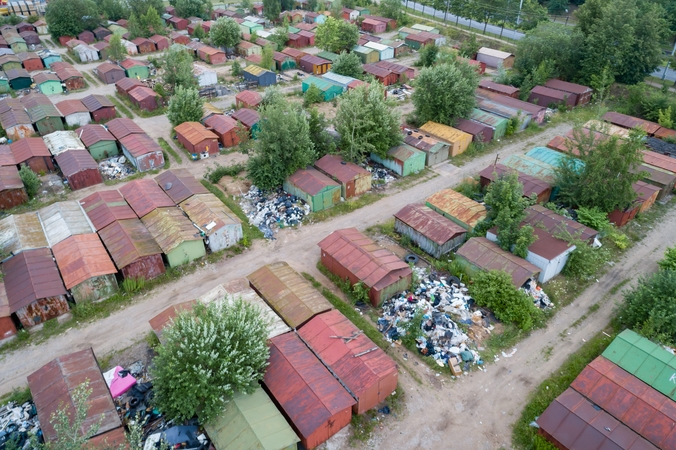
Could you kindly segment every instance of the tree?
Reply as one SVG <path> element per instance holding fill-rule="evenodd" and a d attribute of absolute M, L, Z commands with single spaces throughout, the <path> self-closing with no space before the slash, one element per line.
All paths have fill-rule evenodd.
<path fill-rule="evenodd" d="M 97 2 L 99 13 L 107 19 L 112 21 L 116 21 L 120 19 L 127 19 L 130 15 L 130 11 L 129 5 L 125 2 L 121 0 L 101 0 Z"/>
<path fill-rule="evenodd" d="M 657 263 L 661 270 L 665 270 L 676 271 L 676 247 L 668 247 L 665 251 L 664 258 Z"/>
<path fill-rule="evenodd" d="M 134 0 L 128 2 L 128 6 L 132 9 L 130 10 L 139 17 L 147 13 L 147 12 L 150 7 L 154 8 L 158 12 L 164 10 L 164 5 L 162 0 Z"/>
<path fill-rule="evenodd" d="M 281 91 L 279 87 L 275 85 L 269 85 L 265 90 L 262 97 L 261 104 L 263 107 L 275 104 L 280 104 L 284 103 L 284 95 Z"/>
<path fill-rule="evenodd" d="M 175 91 L 169 102 L 167 116 L 173 128 L 185 122 L 199 122 L 203 114 L 203 99 L 199 96 L 199 92 L 194 88 L 179 86 Z"/>
<path fill-rule="evenodd" d="M 628 140 L 619 140 L 616 135 L 601 139 L 595 138 L 593 126 L 591 134 L 578 129 L 574 130 L 573 152 L 576 157 L 566 156 L 556 168 L 556 184 L 559 188 L 558 200 L 570 206 L 591 208 L 596 207 L 608 214 L 618 208 L 623 209 L 629 206 L 637 197 L 631 185 L 642 178 L 642 174 L 638 169 L 643 160 L 642 151 L 642 133 L 632 130 Z"/>
<path fill-rule="evenodd" d="M 436 62 L 439 52 L 439 48 L 433 44 L 429 44 L 422 47 L 419 52 L 419 58 L 416 64 L 421 67 L 429 67 L 433 66 Z"/>
<path fill-rule="evenodd" d="M 284 49 L 288 40 L 288 31 L 284 28 L 276 28 L 273 32 L 267 39 L 267 40 L 276 44 L 278 50 Z"/>
<path fill-rule="evenodd" d="M 208 21 L 212 8 L 212 4 L 210 0 L 170 0 L 169 2 L 175 9 L 176 15 L 180 17 L 199 17 Z"/>
<path fill-rule="evenodd" d="M 193 71 L 193 59 L 185 47 L 175 44 L 168 48 L 164 54 L 164 65 L 163 80 L 168 85 L 170 91 L 175 92 L 177 87 L 181 86 L 185 88 L 193 87 L 197 87 L 197 81 L 194 76 Z"/>
<path fill-rule="evenodd" d="M 201 25 L 199 25 L 194 28 L 192 37 L 198 39 L 202 43 L 207 36 L 207 34 L 204 29 Z"/>
<path fill-rule="evenodd" d="M 344 51 L 340 53 L 332 65 L 331 71 L 337 74 L 357 78 L 361 78 L 363 73 L 362 62 L 358 54 L 352 52 L 348 53 Z"/>
<path fill-rule="evenodd" d="M 238 61 L 234 61 L 232 66 L 231 69 L 231 75 L 235 77 L 237 77 L 241 76 L 243 71 L 241 66 L 239 62 Z"/>
<path fill-rule="evenodd" d="M 544 60 L 536 67 L 531 70 L 525 77 L 521 85 L 521 91 L 520 95 L 521 99 L 525 101 L 529 98 L 531 91 L 534 87 L 544 85 L 547 81 L 553 77 L 554 69 L 554 63 L 550 60 Z M 548 105 L 540 105 L 547 107 Z"/>
<path fill-rule="evenodd" d="M 303 168 L 315 161 L 315 155 L 314 146 L 310 140 L 308 120 L 303 110 L 296 104 L 281 103 L 267 106 L 261 110 L 261 128 L 257 136 L 257 142 L 248 163 L 248 176 L 256 186 L 262 189 L 272 189 L 279 186 L 298 169 Z"/>
<path fill-rule="evenodd" d="M 261 63 L 261 67 L 270 70 L 275 70 L 275 62 L 273 56 L 273 51 L 271 46 L 267 45 L 262 48 Z"/>
<path fill-rule="evenodd" d="M 252 6 L 251 1 L 252 0 L 241 0 L 240 4 L 241 8 L 248 12 L 250 11 Z"/>
<path fill-rule="evenodd" d="M 568 0 L 549 0 L 547 5 L 547 9 L 550 14 L 560 14 L 567 11 L 568 5 Z"/>
<path fill-rule="evenodd" d="M 324 97 L 322 92 L 317 85 L 313 83 L 309 87 L 304 94 L 304 105 L 305 107 L 309 106 L 313 104 L 320 103 L 324 101 Z"/>
<path fill-rule="evenodd" d="M 497 237 L 498 243 L 503 250 L 509 251 L 522 258 L 527 256 L 528 248 L 536 239 L 533 233 L 533 226 L 521 224 L 527 217 L 526 209 L 537 201 L 534 193 L 530 198 L 524 198 L 523 186 L 519 181 L 517 172 L 511 172 L 496 179 L 488 186 L 484 201 L 489 208 L 488 220 L 498 228 Z"/>
<path fill-rule="evenodd" d="M 19 175 L 24 185 L 27 194 L 30 199 L 32 199 L 36 196 L 39 191 L 41 184 L 39 177 L 31 170 L 29 166 L 22 164 L 19 171 Z"/>
<path fill-rule="evenodd" d="M 313 142 L 317 158 L 320 158 L 325 155 L 335 152 L 336 148 L 335 142 L 332 136 L 327 132 L 328 123 L 324 114 L 319 112 L 317 108 L 313 107 L 308 112 L 308 119 L 310 140 Z"/>
<path fill-rule="evenodd" d="M 474 69 L 464 62 L 457 62 L 453 64 L 442 64 L 432 67 L 422 69 L 415 81 L 415 88 L 412 98 L 415 109 L 415 113 L 419 122 L 433 121 L 451 126 L 456 119 L 466 117 L 476 104 L 475 91 L 479 83 L 479 77 Z"/>
<path fill-rule="evenodd" d="M 279 19 L 279 16 L 281 12 L 281 5 L 280 0 L 263 0 L 263 11 L 264 15 L 267 19 L 271 21 L 275 21 Z"/>
<path fill-rule="evenodd" d="M 380 11 L 383 16 L 389 18 L 394 19 L 398 22 L 401 21 L 404 16 L 404 13 L 402 7 L 402 3 L 398 0 L 384 0 L 380 2 Z"/>
<path fill-rule="evenodd" d="M 212 44 L 217 47 L 226 48 L 233 48 L 238 44 L 241 39 L 241 31 L 238 23 L 233 19 L 224 17 L 220 17 L 216 22 L 212 24 L 210 31 L 210 39 Z"/>
<path fill-rule="evenodd" d="M 202 423 L 208 422 L 224 411 L 229 400 L 235 392 L 252 393 L 263 377 L 269 354 L 269 350 L 266 343 L 269 323 L 263 317 L 259 308 L 241 299 L 227 298 L 207 305 L 197 302 L 192 312 L 181 312 L 163 332 L 164 343 L 159 348 L 151 369 L 156 402 L 161 411 L 170 419 L 181 421 L 189 419 L 197 415 Z"/>
<path fill-rule="evenodd" d="M 402 137 L 399 128 L 400 116 L 392 103 L 385 98 L 383 85 L 375 82 L 367 85 L 362 85 L 353 90 L 349 90 L 340 97 L 334 123 L 335 129 L 341 135 L 340 150 L 345 160 L 356 162 L 362 162 L 371 152 L 385 158 L 389 149 L 401 143 Z"/>
<path fill-rule="evenodd" d="M 127 23 L 127 28 L 130 34 L 131 39 L 134 39 L 138 37 L 145 37 L 146 32 L 143 29 L 140 19 L 132 12 Z"/>
<path fill-rule="evenodd" d="M 127 57 L 127 51 L 126 47 L 122 44 L 121 39 L 119 35 L 112 35 L 110 39 L 108 48 L 107 49 L 108 58 L 113 61 L 121 61 Z"/>
<path fill-rule="evenodd" d="M 672 106 L 670 104 L 665 110 L 659 109 L 658 112 L 658 124 L 663 127 L 671 129 L 674 125 L 672 110 Z"/>
<path fill-rule="evenodd" d="M 463 41 L 460 46 L 459 52 L 460 56 L 471 59 L 474 59 L 478 51 L 481 47 L 476 38 L 475 34 L 471 33 L 469 38 Z"/>
<path fill-rule="evenodd" d="M 318 1 L 316 0 L 309 0 L 308 3 L 308 10 L 311 11 L 317 11 L 318 3 Z"/>
<path fill-rule="evenodd" d="M 97 6 L 92 0 L 52 0 L 47 7 L 45 17 L 48 24 L 51 35 L 55 40 L 62 36 L 76 36 L 84 30 L 92 30 L 98 26 L 99 19 Z"/>
<path fill-rule="evenodd" d="M 343 51 L 349 51 L 356 45 L 359 39 L 359 32 L 356 25 L 329 16 L 324 23 L 319 25 L 316 29 L 315 40 L 315 45 L 323 50 L 339 54 Z"/>
<path fill-rule="evenodd" d="M 523 3 L 520 14 L 515 10 L 509 14 L 512 23 L 516 24 L 515 17 L 519 17 L 520 23 L 516 27 L 525 30 L 530 30 L 536 28 L 541 23 L 549 21 L 549 17 L 546 9 L 535 0 L 524 0 Z M 510 4 L 515 8 L 517 7 L 517 3 L 515 2 Z"/>

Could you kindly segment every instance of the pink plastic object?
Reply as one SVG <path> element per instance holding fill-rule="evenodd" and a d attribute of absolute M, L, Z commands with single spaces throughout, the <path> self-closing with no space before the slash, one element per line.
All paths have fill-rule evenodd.
<path fill-rule="evenodd" d="M 112 397 L 116 398 L 122 395 L 130 389 L 136 382 L 135 378 L 129 374 L 125 377 L 120 377 L 119 372 L 125 369 L 119 365 L 114 368 L 114 373 L 112 381 L 110 384 L 110 389 Z"/>

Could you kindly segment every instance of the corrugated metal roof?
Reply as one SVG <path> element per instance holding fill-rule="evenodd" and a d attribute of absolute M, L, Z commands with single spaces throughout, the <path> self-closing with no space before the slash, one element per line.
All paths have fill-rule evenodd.
<path fill-rule="evenodd" d="M 166 171 L 155 177 L 155 181 L 164 192 L 173 200 L 175 204 L 179 204 L 190 197 L 197 194 L 208 194 L 209 192 L 187 169 L 181 168 Z"/>
<path fill-rule="evenodd" d="M 311 167 L 306 167 L 308 168 L 298 170 L 288 178 L 289 182 L 308 194 L 313 196 L 321 192 L 325 189 L 333 186 L 337 187 L 339 184 L 317 170 Z"/>
<path fill-rule="evenodd" d="M 676 173 L 676 159 L 674 158 L 651 151 L 642 151 L 643 155 L 643 161 L 647 164 L 667 170 L 673 173 Z"/>
<path fill-rule="evenodd" d="M 487 167 L 480 172 L 479 176 L 487 179 L 492 182 L 508 173 L 516 172 L 518 176 L 518 180 L 523 186 L 523 195 L 528 196 L 534 194 L 538 196 L 552 187 L 544 181 L 526 174 L 517 170 L 501 164 L 495 164 Z"/>
<path fill-rule="evenodd" d="M 537 105 L 517 99 L 478 88 L 475 93 L 478 97 L 491 100 L 494 102 L 504 105 L 521 112 L 533 115 L 537 115 L 543 113 L 546 109 L 546 107 Z"/>
<path fill-rule="evenodd" d="M 249 128 L 253 127 L 260 120 L 258 112 L 247 108 L 241 108 L 232 113 L 231 117 L 244 125 Z"/>
<path fill-rule="evenodd" d="M 86 107 L 88 111 L 93 112 L 106 107 L 114 107 L 115 105 L 104 95 L 93 94 L 85 97 L 81 99 L 82 104 Z"/>
<path fill-rule="evenodd" d="M 447 141 L 451 143 L 461 142 L 472 139 L 472 135 L 452 127 L 430 121 L 424 124 L 420 129 L 420 130 L 431 134 L 439 138 Z"/>
<path fill-rule="evenodd" d="M 133 67 L 142 66 L 140 67 L 145 67 L 148 65 L 140 61 L 131 58 L 127 58 L 122 61 L 118 64 L 124 69 L 129 69 Z"/>
<path fill-rule="evenodd" d="M 448 147 L 448 144 L 444 143 L 433 138 L 428 135 L 424 135 L 419 133 L 414 133 L 411 135 L 404 135 L 404 142 L 409 145 L 423 151 L 428 152 L 432 151 L 432 149 L 440 144 L 444 146 Z M 434 153 L 438 152 L 439 150 L 438 148 Z"/>
<path fill-rule="evenodd" d="M 200 122 L 185 122 L 175 127 L 174 126 L 174 131 L 184 137 L 187 141 L 193 145 L 196 145 L 205 140 L 212 139 L 216 140 L 219 137 L 211 131 L 206 129 Z M 132 92 L 132 94 L 137 91 L 136 90 Z"/>
<path fill-rule="evenodd" d="M 630 129 L 631 128 L 638 128 L 642 129 L 649 134 L 653 134 L 660 128 L 659 124 L 624 114 L 608 111 L 610 112 L 605 113 L 602 119 L 616 125 Z"/>
<path fill-rule="evenodd" d="M 16 166 L 0 166 L 0 192 L 13 189 L 23 189 L 24 185 L 19 174 L 19 172 Z"/>
<path fill-rule="evenodd" d="M 543 95 L 544 96 L 552 99 L 556 99 L 565 102 L 569 96 L 566 92 L 543 86 L 535 86 L 531 91 L 531 96 Z"/>
<path fill-rule="evenodd" d="M 629 171 L 634 172 L 647 172 L 648 175 L 645 179 L 655 182 L 664 186 L 672 186 L 676 180 L 676 174 L 661 168 L 644 163 L 639 166 Z"/>
<path fill-rule="evenodd" d="M 152 98 L 159 97 L 159 94 L 153 90 L 145 86 L 141 86 L 136 88 L 129 92 L 129 97 L 135 100 L 140 102 L 148 98 Z"/>
<path fill-rule="evenodd" d="M 111 260 L 97 233 L 91 233 L 89 234 L 80 234 L 69 237 L 52 247 L 52 250 L 65 285 L 66 289 L 70 289 L 92 278 L 99 276 L 117 273 L 117 269 Z"/>
<path fill-rule="evenodd" d="M 306 55 L 302 57 L 300 61 L 309 63 L 313 65 L 318 65 L 331 64 L 331 61 L 312 55 Z"/>
<path fill-rule="evenodd" d="M 578 222 L 560 215 L 540 205 L 533 205 L 526 210 L 527 216 L 524 222 L 536 228 L 543 228 L 553 234 L 557 234 L 563 226 L 568 232 L 574 236 L 579 234 L 579 238 L 584 241 L 588 242 L 598 235 L 598 232 Z"/>
<path fill-rule="evenodd" d="M 241 224 L 241 220 L 222 202 L 212 193 L 196 194 L 179 204 L 181 208 L 192 222 L 196 224 L 209 235 L 219 230 L 226 225 L 232 225 Z"/>
<path fill-rule="evenodd" d="M 81 100 L 74 99 L 72 100 L 64 100 L 60 102 L 55 105 L 56 107 L 63 116 L 66 116 L 77 113 L 88 113 L 89 110 L 84 104 Z"/>
<path fill-rule="evenodd" d="M 299 58 L 306 54 L 306 53 L 297 49 L 289 47 L 287 47 L 280 52 L 282 53 L 292 57 L 293 59 Z"/>
<path fill-rule="evenodd" d="M 378 66 L 374 64 L 364 64 L 362 67 L 364 72 L 368 74 L 375 75 L 373 76 L 384 78 L 388 76 L 392 73 L 390 70 Z"/>
<path fill-rule="evenodd" d="M 106 123 L 106 126 L 109 132 L 118 140 L 123 138 L 131 134 L 145 134 L 145 131 L 131 119 L 125 118 L 116 118 Z"/>
<path fill-rule="evenodd" d="M 322 158 L 315 162 L 315 166 L 319 169 L 333 177 L 342 183 L 346 183 L 353 180 L 363 177 L 369 177 L 371 176 L 370 172 L 360 166 L 353 163 L 344 161 L 340 155 L 325 155 Z"/>
<path fill-rule="evenodd" d="M 356 79 L 348 76 L 346 76 L 337 74 L 333 72 L 327 72 L 321 76 L 322 78 L 327 80 L 332 83 L 341 85 L 345 90 L 349 84 Z"/>
<path fill-rule="evenodd" d="M 536 275 L 540 272 L 539 268 L 525 260 L 504 250 L 494 243 L 483 237 L 472 237 L 457 251 L 457 255 L 464 257 L 467 261 L 481 269 L 486 270 L 501 270 L 506 272 L 512 277 L 513 283 L 516 287 L 520 287 L 530 278 Z"/>
<path fill-rule="evenodd" d="M 427 238 L 439 245 L 443 245 L 450 240 L 458 236 L 467 232 L 466 230 L 447 218 L 427 207 L 423 205 L 413 204 L 409 204 L 393 215 L 394 217 L 412 228 Z"/>
<path fill-rule="evenodd" d="M 155 240 L 147 229 L 139 219 L 134 218 L 132 219 L 116 220 L 104 228 L 99 231 L 99 235 L 119 270 L 141 258 L 147 256 L 160 254 L 163 252 Z"/>
<path fill-rule="evenodd" d="M 505 165 L 551 184 L 555 184 L 555 169 L 553 166 L 542 161 L 525 155 L 516 154 L 512 154 L 502 161 Z"/>
<path fill-rule="evenodd" d="M 176 204 L 158 185 L 153 179 L 141 179 L 135 180 L 119 188 L 120 192 L 139 218 L 141 218 L 157 208 L 168 207 L 174 207 Z"/>
<path fill-rule="evenodd" d="M 205 125 L 212 128 L 215 132 L 222 135 L 227 133 L 232 130 L 237 128 L 237 121 L 228 116 L 221 114 L 216 114 L 211 116 L 204 121 Z"/>
<path fill-rule="evenodd" d="M 145 134 L 131 134 L 119 139 L 119 143 L 126 148 L 133 157 L 137 158 L 146 154 L 153 153 L 162 153 L 162 149 L 157 142 L 154 141 L 151 137 L 144 133 Z"/>
<path fill-rule="evenodd" d="M 124 71 L 125 70 L 116 65 L 106 62 L 105 62 L 96 67 L 97 72 L 102 73 L 104 73 Z"/>
<path fill-rule="evenodd" d="M 141 218 L 142 222 L 155 239 L 162 250 L 166 255 L 186 241 L 202 241 L 199 231 L 193 226 L 189 219 L 185 217 L 179 209 L 174 207 L 168 208 L 164 207 L 155 209 Z"/>
<path fill-rule="evenodd" d="M 12 80 L 20 78 L 31 78 L 30 74 L 24 69 L 10 69 L 5 71 L 8 80 Z"/>
<path fill-rule="evenodd" d="M 79 139 L 75 131 L 67 130 L 69 131 L 55 131 L 43 137 L 45 144 L 50 151 L 51 155 L 56 156 L 68 150 L 86 150 L 84 143 Z"/>
<path fill-rule="evenodd" d="M 250 74 L 258 77 L 267 73 L 272 73 L 268 70 L 267 70 L 255 65 L 248 65 L 242 70 Z"/>
<path fill-rule="evenodd" d="M 568 82 L 556 79 L 549 79 L 545 84 L 546 87 L 580 95 L 585 93 L 592 92 L 592 88 L 582 85 Z"/>
<path fill-rule="evenodd" d="M 119 80 L 115 83 L 116 87 L 124 91 L 125 92 L 129 92 L 133 89 L 137 87 L 142 87 L 146 85 L 143 82 L 135 78 L 130 78 L 126 77 Z"/>
<path fill-rule="evenodd" d="M 88 124 L 77 129 L 76 134 L 86 147 L 89 147 L 101 141 L 116 141 L 115 137 L 102 125 L 96 124 Z"/>
<path fill-rule="evenodd" d="M 27 137 L 11 143 L 10 147 L 17 163 L 19 164 L 33 157 L 51 157 L 51 153 L 42 138 L 31 137 Z"/>
<path fill-rule="evenodd" d="M 43 208 L 38 211 L 38 215 L 44 229 L 49 246 L 52 247 L 67 238 L 74 235 L 87 234 L 95 232 L 93 226 L 78 201 L 68 201 L 64 202 L 58 202 Z"/>
<path fill-rule="evenodd" d="M 92 392 L 88 399 L 89 408 L 81 430 L 77 430 L 83 434 L 94 425 L 98 425 L 96 436 L 115 429 L 122 426 L 108 387 L 102 375 L 92 349 L 88 348 L 77 352 L 58 357 L 28 376 L 28 383 L 37 411 L 39 421 L 46 441 L 54 441 L 57 437 L 54 427 L 50 422 L 52 414 L 61 408 L 65 408 L 70 416 L 74 413 L 73 391 L 85 380 L 89 380 L 89 388 Z"/>
<path fill-rule="evenodd" d="M 356 402 L 307 347 L 296 334 L 288 333 L 271 339 L 269 364 L 263 382 L 301 436 L 308 437 L 335 415 L 346 409 L 351 408 Z"/>
<path fill-rule="evenodd" d="M 60 113 L 56 108 L 49 98 L 43 94 L 33 93 L 21 98 L 21 101 L 28 113 L 33 123 L 35 123 L 46 118 L 52 117 L 56 117 L 60 118 L 64 116 Z"/>
<path fill-rule="evenodd" d="M 393 159 L 404 162 L 411 158 L 415 157 L 421 153 L 420 151 L 406 144 L 401 144 L 392 148 L 387 151 L 388 158 Z"/>
<path fill-rule="evenodd" d="M 5 166 L 16 166 L 17 164 L 16 160 L 9 145 L 0 145 L 0 167 Z"/>
<path fill-rule="evenodd" d="M 39 299 L 64 295 L 66 292 L 57 267 L 49 248 L 40 248 L 25 251 L 3 263 L 4 280 L 11 314 Z"/>
<path fill-rule="evenodd" d="M 96 231 L 99 231 L 103 228 L 118 220 L 131 219 L 137 219 L 136 214 L 117 190 L 107 190 L 94 193 L 80 200 L 80 203 L 88 217 L 92 223 Z"/>
<path fill-rule="evenodd" d="M 83 149 L 84 150 L 71 150 L 61 153 L 54 158 L 62 173 L 66 177 L 70 177 L 80 172 L 87 170 L 95 170 L 98 174 L 98 165 L 88 151 Z M 97 184 L 102 182 L 102 178 L 97 182 L 93 182 L 97 180 L 93 178 L 90 182 Z M 99 173 L 96 178 L 100 177 Z"/>
<path fill-rule="evenodd" d="M 510 53 L 490 48 L 486 47 L 481 47 L 478 51 L 479 54 L 483 54 L 494 57 L 502 59 L 505 59 L 513 55 Z"/>
<path fill-rule="evenodd" d="M 251 285 L 276 313 L 280 315 L 289 326 L 296 328 L 308 321 L 315 315 L 332 309 L 331 305 L 307 280 L 294 270 L 285 262 L 276 262 L 262 267 L 247 276 Z"/>
<path fill-rule="evenodd" d="M 258 92 L 247 90 L 239 92 L 236 96 L 236 100 L 244 102 L 251 106 L 255 106 L 261 103 L 262 97 Z"/>
<path fill-rule="evenodd" d="M 42 73 L 38 73 L 33 76 L 33 82 L 38 86 L 46 82 L 51 81 L 55 81 L 60 83 L 60 79 L 57 75 L 53 73 L 44 72 Z"/>
<path fill-rule="evenodd" d="M 478 203 L 451 189 L 445 189 L 434 194 L 426 199 L 426 203 L 438 209 L 472 227 L 476 226 L 479 222 L 485 219 L 487 213 L 485 206 Z"/>
<path fill-rule="evenodd" d="M 578 169 L 582 169 L 584 166 L 584 162 L 576 158 L 573 158 L 564 154 L 545 147 L 536 147 L 524 154 L 528 157 L 541 161 L 554 167 L 558 167 L 565 158 L 571 158 L 573 162 Z"/>
<path fill-rule="evenodd" d="M 515 94 L 519 92 L 519 89 L 512 86 L 507 85 L 494 82 L 490 80 L 481 80 L 479 84 L 480 87 L 492 90 L 503 93 L 510 96 Z"/>
<path fill-rule="evenodd" d="M 48 242 L 39 219 L 37 211 L 28 213 L 11 215 L 0 220 L 0 251 L 5 254 L 16 254 L 24 250 L 40 248 L 49 246 Z"/>
<path fill-rule="evenodd" d="M 323 252 L 331 256 L 341 265 L 369 288 L 381 289 L 391 284 L 393 280 L 398 280 L 411 274 L 411 267 L 389 250 L 381 247 L 354 227 L 335 231 L 317 244 Z"/>
<path fill-rule="evenodd" d="M 342 87 L 332 82 L 328 79 L 312 76 L 308 76 L 303 80 L 303 84 L 310 85 L 314 85 L 318 88 L 323 92 L 336 87 L 342 89 Z"/>

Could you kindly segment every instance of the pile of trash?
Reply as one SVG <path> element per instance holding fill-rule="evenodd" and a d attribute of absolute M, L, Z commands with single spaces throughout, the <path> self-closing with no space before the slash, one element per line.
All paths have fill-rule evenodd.
<path fill-rule="evenodd" d="M 483 365 L 479 354 L 467 345 L 472 341 L 476 341 L 489 334 L 493 327 L 488 319 L 481 310 L 471 311 L 474 300 L 469 296 L 467 287 L 457 277 L 443 277 L 436 273 L 429 273 L 424 269 L 414 267 L 414 271 L 420 281 L 414 292 L 405 291 L 384 303 L 382 316 L 378 319 L 378 327 L 388 341 L 393 342 L 398 341 L 408 332 L 407 325 L 417 315 L 422 314 L 421 330 L 414 330 L 417 349 L 421 354 L 435 359 L 440 366 L 448 365 L 455 376 L 462 374 L 459 364 L 464 363 L 463 370 L 468 371 L 470 364 Z M 457 325 L 456 321 L 470 326 L 467 334 Z"/>
<path fill-rule="evenodd" d="M 99 171 L 105 180 L 118 180 L 123 179 L 136 172 L 135 169 L 127 160 L 125 156 L 117 156 L 99 161 Z"/>
<path fill-rule="evenodd" d="M 252 185 L 248 192 L 244 193 L 241 197 L 240 205 L 248 218 L 250 223 L 259 228 L 264 235 L 266 239 L 274 239 L 275 229 L 300 225 L 305 217 L 310 213 L 310 206 L 303 200 L 286 192 L 280 188 L 273 192 L 264 191 Z"/>
<path fill-rule="evenodd" d="M 362 167 L 371 172 L 374 187 L 385 185 L 395 180 L 396 176 L 394 172 L 386 168 L 380 164 L 368 159 L 366 162 L 362 164 Z"/>
<path fill-rule="evenodd" d="M 530 278 L 520 289 L 530 296 L 533 300 L 534 304 L 539 308 L 544 309 L 553 308 L 554 306 L 548 296 L 541 287 L 537 285 L 537 282 L 535 278 Z"/>
<path fill-rule="evenodd" d="M 407 89 L 402 86 L 403 87 L 390 87 L 387 94 L 388 98 L 395 97 L 400 101 L 403 101 L 413 93 L 408 89 Z"/>
<path fill-rule="evenodd" d="M 32 435 L 37 435 L 40 440 L 42 433 L 37 416 L 36 407 L 32 401 L 28 401 L 19 406 L 14 402 L 10 402 L 0 407 L 0 448 L 4 449 L 9 442 L 13 442 L 16 446 L 15 448 L 22 448 Z"/>

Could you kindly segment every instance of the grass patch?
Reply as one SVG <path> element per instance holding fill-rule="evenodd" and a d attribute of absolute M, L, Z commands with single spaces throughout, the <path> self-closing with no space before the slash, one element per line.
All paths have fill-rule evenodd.
<path fill-rule="evenodd" d="M 182 160 L 181 156 L 176 152 L 166 140 L 161 137 L 157 139 L 159 144 L 162 147 L 165 152 L 171 154 L 171 155 L 179 164 L 183 161 Z M 166 157 L 165 160 L 166 162 Z"/>
<path fill-rule="evenodd" d="M 372 192 L 368 192 L 358 197 L 352 198 L 339 203 L 328 209 L 311 213 L 308 218 L 310 222 L 321 222 L 340 215 L 346 214 L 378 201 L 386 195 Z"/>
<path fill-rule="evenodd" d="M 495 357 L 501 358 L 501 351 L 510 350 L 519 342 L 529 334 L 519 329 L 512 324 L 504 324 L 504 330 L 500 334 L 493 333 L 484 343 L 484 350 L 480 352 L 481 358 L 486 362 L 494 362 Z"/>
<path fill-rule="evenodd" d="M 152 111 L 148 111 L 140 108 L 131 102 L 129 98 L 122 96 L 117 91 L 114 95 L 117 99 L 127 107 L 131 109 L 134 113 L 140 117 L 145 118 L 160 116 L 166 114 L 166 107 L 160 107 Z"/>
<path fill-rule="evenodd" d="M 64 53 L 60 55 L 64 61 L 74 65 L 77 64 L 67 53 Z"/>
<path fill-rule="evenodd" d="M 439 175 L 428 167 L 426 167 L 417 173 L 410 174 L 395 181 L 390 185 L 393 187 L 402 190 L 407 189 L 423 181 L 428 181 L 426 180 L 434 178 Z"/>
<path fill-rule="evenodd" d="M 375 427 L 381 424 L 381 418 L 385 419 L 387 416 L 378 412 L 378 409 L 383 410 L 386 406 L 389 410 L 391 415 L 395 416 L 401 411 L 403 403 L 404 392 L 400 383 L 394 392 L 386 398 L 384 402 L 376 408 L 374 408 L 359 415 L 353 415 L 351 422 L 353 433 L 350 439 L 350 445 L 359 442 L 367 442 L 370 438 Z"/>
<path fill-rule="evenodd" d="M 25 213 L 34 211 L 50 205 L 56 202 L 63 201 L 68 201 L 68 196 L 66 192 L 61 194 L 55 195 L 42 199 L 37 197 L 23 204 L 17 206 L 8 210 L 4 211 L 8 215 Z"/>
<path fill-rule="evenodd" d="M 170 169 L 171 165 L 171 160 L 169 157 L 167 152 L 163 150 L 164 166 L 163 168 L 166 169 Z"/>
<path fill-rule="evenodd" d="M 608 292 L 610 295 L 614 295 L 618 293 L 621 288 L 626 285 L 629 281 L 629 279 L 623 279 L 623 280 L 611 288 Z"/>
<path fill-rule="evenodd" d="M 93 86 L 101 86 L 100 82 L 95 79 L 96 78 L 90 75 L 85 71 L 83 72 L 82 73 L 84 78 Z"/>
<path fill-rule="evenodd" d="M 16 388 L 0 397 L 0 404 L 6 404 L 4 403 L 14 402 L 18 405 L 21 405 L 26 402 L 32 400 L 32 395 L 29 387 L 25 386 L 24 388 Z"/>
<path fill-rule="evenodd" d="M 515 448 L 529 450 L 537 448 L 537 429 L 529 425 L 537 416 L 541 415 L 553 400 L 564 391 L 588 363 L 602 353 L 616 335 L 616 330 L 611 327 L 597 334 L 566 360 L 560 368 L 544 381 L 529 395 L 528 402 L 524 408 L 519 419 L 514 425 L 512 443 Z"/>
<path fill-rule="evenodd" d="M 257 227 L 251 225 L 248 219 L 237 202 L 227 195 L 216 186 L 205 179 L 201 179 L 201 184 L 217 197 L 236 215 L 237 215 L 242 222 L 243 235 L 244 235 L 243 241 L 247 240 L 249 244 L 254 241 L 252 240 L 265 238 L 263 234 Z"/>
<path fill-rule="evenodd" d="M 216 184 L 225 176 L 229 176 L 234 177 L 245 170 L 247 166 L 239 163 L 228 166 L 223 166 L 217 163 L 215 168 L 211 167 L 207 169 L 206 174 L 205 172 L 204 177 L 212 183 Z"/>
<path fill-rule="evenodd" d="M 116 107 L 117 111 L 118 111 L 125 115 L 128 119 L 133 119 L 134 117 L 133 113 L 119 102 L 113 95 L 108 95 L 106 96 Z"/>

